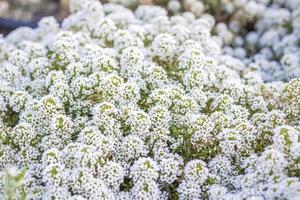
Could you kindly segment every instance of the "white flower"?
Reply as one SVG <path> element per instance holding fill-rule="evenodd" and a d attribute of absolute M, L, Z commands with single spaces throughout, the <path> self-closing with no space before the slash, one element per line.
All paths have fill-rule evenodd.
<path fill-rule="evenodd" d="M 152 43 L 152 49 L 154 56 L 156 56 L 161 60 L 168 60 L 172 57 L 173 57 L 176 52 L 176 41 L 173 36 L 172 36 L 168 34 L 161 34 L 157 36 L 156 36 L 153 42 Z"/>

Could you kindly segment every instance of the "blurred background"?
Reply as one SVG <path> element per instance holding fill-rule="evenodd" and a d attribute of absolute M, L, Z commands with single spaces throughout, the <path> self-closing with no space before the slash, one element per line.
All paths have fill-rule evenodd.
<path fill-rule="evenodd" d="M 58 21 L 62 21 L 64 17 L 68 16 L 68 6 L 69 0 L 0 0 L 0 34 L 7 34 L 12 30 L 18 27 L 22 26 L 26 26 L 35 27 L 37 22 L 43 17 L 51 15 L 55 17 Z M 133 0 L 127 0 L 128 3 L 132 2 L 133 4 L 127 6 L 134 6 L 138 4 L 148 4 L 152 3 L 152 0 L 139 0 L 141 1 Z M 103 0 L 102 3 L 114 2 L 112 0 Z M 123 3 L 120 1 L 116 0 L 115 3 Z"/>
<path fill-rule="evenodd" d="M 197 17 L 201 17 L 204 13 L 208 13 L 212 15 L 216 22 L 223 22 L 227 24 L 232 21 L 238 21 L 241 27 L 245 27 L 249 30 L 248 24 L 255 18 L 255 12 L 253 17 L 248 17 L 253 15 L 253 9 L 245 9 L 244 7 L 246 0 L 99 0 L 103 3 L 114 3 L 121 4 L 127 8 L 134 9 L 139 5 L 152 4 L 164 7 L 168 10 L 170 14 L 174 14 L 186 11 L 192 12 Z M 6 34 L 18 27 L 23 26 L 35 27 L 38 21 L 45 16 L 54 16 L 58 21 L 62 21 L 68 14 L 68 10 L 69 0 L 0 0 L 0 34 Z M 235 20 L 231 19 L 239 19 Z"/>
<path fill-rule="evenodd" d="M 45 16 L 54 15 L 58 20 L 62 20 L 68 13 L 67 4 L 68 6 L 68 0 L 0 0 L 0 34 L 5 34 L 18 27 L 22 26 L 26 26 L 35 27 L 38 20 Z"/>

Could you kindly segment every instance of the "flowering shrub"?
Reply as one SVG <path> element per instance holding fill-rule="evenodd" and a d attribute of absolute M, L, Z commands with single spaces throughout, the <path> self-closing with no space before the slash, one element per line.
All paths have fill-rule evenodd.
<path fill-rule="evenodd" d="M 71 15 L 63 21 L 61 26 L 51 17 L 42 19 L 37 29 L 21 28 L 0 39 L 0 111 L 0 199 L 59 199 L 82 200 L 114 199 L 118 200 L 133 199 L 295 199 L 300 196 L 300 79 L 293 79 L 286 83 L 276 82 L 264 83 L 260 74 L 243 61 L 223 53 L 221 46 L 210 34 L 214 24 L 205 18 L 191 18 L 186 15 L 168 16 L 164 8 L 153 6 L 140 6 L 133 12 L 119 5 L 111 4 L 102 5 L 96 0 L 73 0 L 70 4 Z"/>

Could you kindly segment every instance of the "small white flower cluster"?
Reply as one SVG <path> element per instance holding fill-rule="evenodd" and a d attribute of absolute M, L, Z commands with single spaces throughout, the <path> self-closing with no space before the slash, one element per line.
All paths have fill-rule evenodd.
<path fill-rule="evenodd" d="M 153 6 L 139 6 L 134 12 L 117 4 L 102 4 L 95 0 L 70 0 L 71 15 L 63 21 L 61 26 L 51 17 L 42 19 L 37 29 L 23 28 L 17 29 L 4 38 L 0 37 L 0 199 L 89 200 L 192 199 L 298 199 L 300 191 L 300 79 L 293 79 L 286 83 L 280 82 L 264 83 L 260 75 L 239 59 L 223 53 L 219 44 L 210 34 L 214 24 L 205 17 L 197 19 L 184 15 L 169 16 L 164 8 Z"/>

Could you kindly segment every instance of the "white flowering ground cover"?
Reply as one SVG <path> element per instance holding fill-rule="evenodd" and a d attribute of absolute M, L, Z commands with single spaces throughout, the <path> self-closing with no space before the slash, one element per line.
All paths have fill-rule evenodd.
<path fill-rule="evenodd" d="M 223 49 L 226 54 L 234 56 L 240 59 L 252 68 L 256 69 L 262 76 L 262 80 L 270 82 L 275 80 L 286 81 L 296 77 L 300 78 L 300 51 L 299 47 L 300 23 L 300 0 L 151 0 L 156 4 L 163 6 L 168 10 L 170 14 L 178 14 L 192 20 L 196 17 L 204 18 L 212 21 L 216 20 L 215 26 L 212 29 L 213 37 Z M 133 8 L 139 5 L 143 0 L 107 0 L 110 2 L 119 3 L 129 8 Z"/>
<path fill-rule="evenodd" d="M 61 27 L 53 17 L 43 18 L 36 29 L 21 28 L 0 39 L 0 199 L 15 200 L 146 200 L 150 199 L 193 200 L 270 200 L 274 199 L 297 200 L 300 196 L 300 80 L 296 72 L 275 82 L 271 72 L 258 70 L 247 59 L 235 58 L 220 44 L 220 39 L 210 35 L 215 24 L 207 15 L 196 19 L 190 12 L 169 16 L 165 9 L 157 6 L 138 6 L 135 12 L 116 4 L 102 4 L 95 0 L 70 0 L 71 15 L 63 21 Z M 293 70 L 300 70 L 295 60 L 299 54 L 300 36 L 295 29 L 292 37 L 299 43 L 291 43 L 295 59 L 287 58 Z M 282 73 L 286 68 L 279 68 Z"/>

